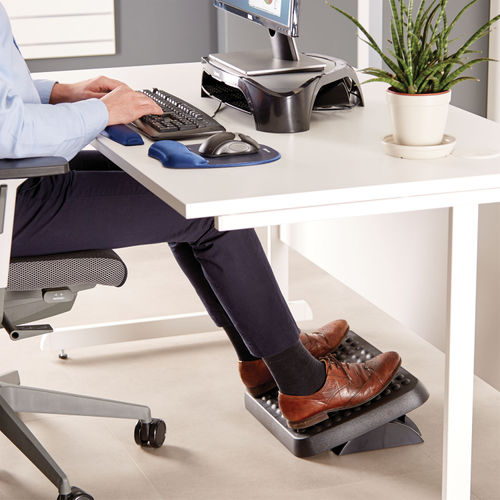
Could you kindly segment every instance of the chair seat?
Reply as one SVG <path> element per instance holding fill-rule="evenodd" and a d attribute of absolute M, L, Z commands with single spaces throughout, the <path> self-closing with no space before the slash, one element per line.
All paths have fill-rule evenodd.
<path fill-rule="evenodd" d="M 24 257 L 16 257 L 11 259 L 7 291 L 25 291 L 38 290 L 46 288 L 60 288 L 74 285 L 97 284 L 108 285 L 118 287 L 125 283 L 127 276 L 127 268 L 118 255 L 112 250 L 92 250 L 42 256 Z"/>

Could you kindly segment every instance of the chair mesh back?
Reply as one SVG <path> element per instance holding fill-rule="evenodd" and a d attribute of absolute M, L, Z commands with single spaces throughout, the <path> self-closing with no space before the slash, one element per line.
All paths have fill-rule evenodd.
<path fill-rule="evenodd" d="M 75 252 L 43 256 L 13 258 L 10 263 L 8 284 L 7 291 L 23 291 L 38 290 L 48 288 L 57 288 L 83 284 L 99 284 L 117 286 L 122 286 L 127 277 L 127 268 L 118 255 L 113 250 L 94 250 L 90 251 Z"/>

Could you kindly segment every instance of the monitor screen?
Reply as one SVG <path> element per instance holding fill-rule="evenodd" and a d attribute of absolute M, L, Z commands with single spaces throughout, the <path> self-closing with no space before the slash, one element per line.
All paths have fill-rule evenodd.
<path fill-rule="evenodd" d="M 289 36 L 298 36 L 297 22 L 299 6 L 299 0 L 214 0 L 215 6 L 233 13 L 262 25 L 267 28 L 272 29 Z"/>

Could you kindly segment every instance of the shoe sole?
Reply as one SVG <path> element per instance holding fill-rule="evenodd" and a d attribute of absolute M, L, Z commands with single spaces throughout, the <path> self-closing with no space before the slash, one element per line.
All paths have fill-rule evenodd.
<path fill-rule="evenodd" d="M 276 382 L 273 380 L 265 384 L 251 388 L 247 388 L 247 392 L 253 397 L 255 398 L 259 397 L 276 388 Z"/>
<path fill-rule="evenodd" d="M 294 422 L 286 421 L 289 427 L 295 430 L 299 430 L 307 428 L 329 419 L 329 414 L 358 407 L 372 400 L 382 393 L 390 384 L 393 380 L 399 370 L 401 366 L 401 360 L 398 365 L 393 372 L 387 383 L 375 394 L 371 397 L 362 403 L 354 405 L 341 407 L 322 412 L 303 420 Z"/>
<path fill-rule="evenodd" d="M 250 388 L 247 387 L 247 391 L 252 397 L 256 398 L 261 396 L 265 394 L 273 389 L 277 387 L 276 383 L 274 380 L 262 385 Z M 343 337 L 341 339 L 337 345 L 331 352 L 335 349 L 337 349 L 346 338 L 348 335 L 350 327 L 348 325 Z"/>

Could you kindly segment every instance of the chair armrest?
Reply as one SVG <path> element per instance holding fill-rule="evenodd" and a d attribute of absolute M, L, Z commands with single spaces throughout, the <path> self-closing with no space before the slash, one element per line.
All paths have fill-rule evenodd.
<path fill-rule="evenodd" d="M 0 179 L 15 179 L 53 175 L 64 174 L 69 171 L 69 165 L 66 159 L 61 157 L 37 157 L 35 158 L 11 159 L 0 159 Z"/>

